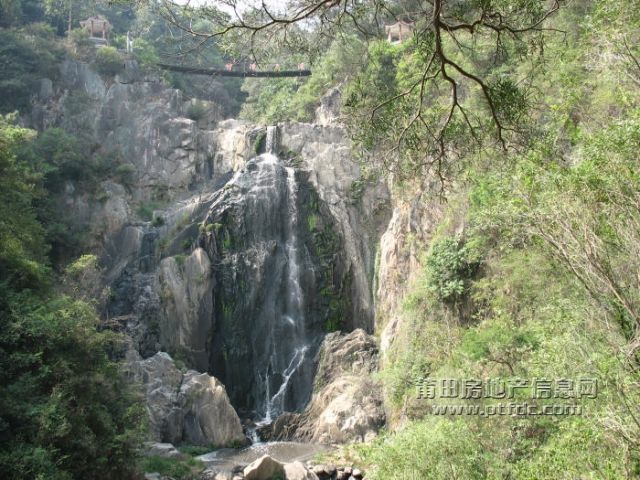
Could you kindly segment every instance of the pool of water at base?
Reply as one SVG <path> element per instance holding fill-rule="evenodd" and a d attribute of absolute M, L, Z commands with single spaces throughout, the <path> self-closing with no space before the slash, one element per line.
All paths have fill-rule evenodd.
<path fill-rule="evenodd" d="M 317 454 L 323 453 L 328 451 L 330 447 L 324 445 L 316 444 L 293 442 L 262 442 L 255 443 L 248 447 L 240 449 L 226 448 L 216 450 L 198 457 L 208 468 L 221 472 L 228 472 L 238 465 L 245 466 L 251 463 L 264 455 L 268 455 L 277 460 L 283 463 L 288 463 L 296 461 L 305 462 L 310 460 Z"/>

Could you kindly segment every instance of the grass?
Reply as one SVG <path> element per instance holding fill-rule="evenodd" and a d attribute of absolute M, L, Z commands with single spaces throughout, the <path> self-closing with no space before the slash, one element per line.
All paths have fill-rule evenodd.
<path fill-rule="evenodd" d="M 142 469 L 146 472 L 156 472 L 164 476 L 168 476 L 178 480 L 194 480 L 198 478 L 199 473 L 205 469 L 204 463 L 190 456 L 184 459 L 174 458 L 166 458 L 158 456 L 151 456 L 144 459 L 142 463 Z"/>
<path fill-rule="evenodd" d="M 182 453 L 194 457 L 201 456 L 216 449 L 212 446 L 208 446 L 188 445 L 184 445 L 177 448 Z"/>

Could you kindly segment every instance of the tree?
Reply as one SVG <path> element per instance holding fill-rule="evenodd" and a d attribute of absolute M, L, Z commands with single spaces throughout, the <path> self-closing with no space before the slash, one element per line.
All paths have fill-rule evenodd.
<path fill-rule="evenodd" d="M 314 41 L 324 36 L 332 37 L 348 29 L 368 38 L 380 32 L 381 22 L 407 17 L 415 22 L 414 37 L 408 46 L 396 47 L 397 54 L 385 68 L 395 79 L 382 90 L 374 89 L 364 76 L 349 91 L 346 101 L 352 121 L 352 133 L 365 152 L 383 151 L 384 167 L 401 175 L 412 175 L 425 169 L 434 169 L 444 181 L 448 161 L 461 158 L 472 149 L 489 146 L 505 150 L 526 139 L 525 114 L 529 105 L 528 75 L 516 73 L 517 61 L 523 63 L 523 57 L 539 57 L 543 52 L 545 35 L 555 30 L 545 25 L 546 21 L 559 10 L 564 0 L 432 0 L 407 6 L 375 0 L 367 5 L 349 0 L 323 0 L 291 2 L 285 12 L 278 12 L 263 4 L 257 9 L 243 9 L 237 0 L 223 2 L 232 13 L 228 19 L 211 8 L 186 9 L 176 2 L 165 0 L 161 3 L 161 12 L 173 25 L 200 40 L 199 48 L 215 37 L 232 36 L 235 42 L 244 37 L 251 54 L 258 60 L 269 53 L 255 46 L 277 42 L 291 44 L 312 36 Z M 216 28 L 200 30 L 184 19 L 196 15 L 209 19 Z M 510 66 L 500 70 L 508 58 Z"/>
<path fill-rule="evenodd" d="M 17 109 L 24 110 L 29 106 L 30 96 L 37 91 L 37 81 L 45 77 L 54 78 L 57 71 L 56 65 L 61 57 L 61 49 L 55 44 L 53 28 L 40 22 L 15 29 L 0 29 L 0 57 L 3 61 L 0 71 L 0 114 L 12 112 Z"/>
<path fill-rule="evenodd" d="M 111 331 L 98 331 L 99 318 L 93 305 L 82 298 L 85 292 L 77 284 L 95 277 L 92 257 L 84 257 L 70 267 L 62 283 L 71 296 L 65 296 L 51 289 L 52 274 L 46 263 L 48 246 L 33 206 L 34 200 L 45 193 L 42 187 L 42 174 L 18 155 L 20 145 L 32 141 L 35 132 L 13 125 L 14 116 L 0 117 L 0 477 L 9 480 L 29 478 L 66 479 L 129 479 L 136 475 L 135 458 L 140 439 L 141 419 L 140 405 L 111 356 L 122 348 L 120 337 Z"/>

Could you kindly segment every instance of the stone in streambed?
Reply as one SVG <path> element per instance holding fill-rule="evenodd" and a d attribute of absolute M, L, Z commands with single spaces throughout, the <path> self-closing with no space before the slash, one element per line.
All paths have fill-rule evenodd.
<path fill-rule="evenodd" d="M 156 456 L 166 458 L 181 458 L 183 455 L 176 449 L 174 445 L 170 443 L 151 442 L 147 442 L 144 444 L 145 450 L 145 456 Z"/>
<path fill-rule="evenodd" d="M 286 480 L 318 480 L 318 476 L 313 472 L 306 469 L 302 463 L 297 461 L 298 462 L 289 463 L 284 465 L 285 476 Z"/>
<path fill-rule="evenodd" d="M 244 480 L 270 480 L 276 476 L 284 477 L 284 465 L 266 454 L 244 468 Z"/>

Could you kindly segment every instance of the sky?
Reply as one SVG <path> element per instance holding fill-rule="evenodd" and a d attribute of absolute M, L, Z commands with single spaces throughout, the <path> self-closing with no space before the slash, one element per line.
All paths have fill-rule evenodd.
<path fill-rule="evenodd" d="M 235 0 L 238 6 L 238 10 L 241 12 L 252 6 L 257 7 L 264 3 L 271 12 L 282 12 L 285 8 L 288 0 Z M 192 6 L 209 5 L 214 6 L 225 12 L 232 13 L 233 9 L 222 2 L 214 0 L 173 0 L 178 4 L 184 5 L 188 3 Z"/>

